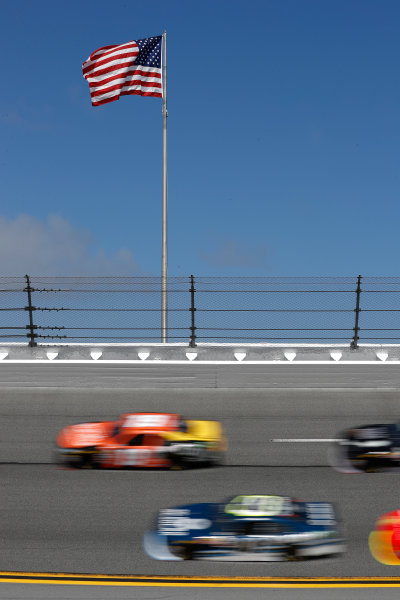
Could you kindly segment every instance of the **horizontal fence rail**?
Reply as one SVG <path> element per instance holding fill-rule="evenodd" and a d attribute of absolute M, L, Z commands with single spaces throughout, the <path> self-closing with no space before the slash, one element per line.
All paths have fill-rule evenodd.
<path fill-rule="evenodd" d="M 395 343 L 400 341 L 400 277 L 259 277 L 172 277 L 168 279 L 168 342 L 186 342 L 193 348 L 198 342 L 230 343 L 347 343 L 356 350 L 359 343 Z M 161 342 L 161 277 L 34 277 L 26 275 L 22 277 L 0 277 L 0 342 L 26 342 L 33 347 L 40 343 L 98 343 Z"/>

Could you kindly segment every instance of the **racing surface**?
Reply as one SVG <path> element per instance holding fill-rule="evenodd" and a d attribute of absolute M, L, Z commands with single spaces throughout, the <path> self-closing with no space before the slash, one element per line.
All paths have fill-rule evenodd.
<path fill-rule="evenodd" d="M 146 373 L 125 368 L 121 386 L 120 372 L 108 369 L 103 379 L 95 369 L 85 372 L 84 381 L 80 381 L 79 367 L 67 377 L 64 370 L 59 388 L 54 386 L 55 370 L 48 381 L 40 366 L 24 372 L 24 381 L 18 385 L 19 371 L 0 365 L 0 471 L 2 486 L 0 505 L 2 519 L 0 542 L 0 571 L 22 571 L 180 575 L 267 576 L 398 576 L 397 568 L 381 565 L 369 553 L 367 541 L 376 519 L 383 513 L 400 508 L 398 473 L 351 475 L 337 473 L 327 465 L 327 443 L 275 443 L 271 439 L 330 439 L 347 426 L 396 421 L 399 415 L 400 391 L 396 391 L 398 367 L 370 367 L 369 373 L 354 365 L 347 374 L 345 368 L 314 366 L 314 371 L 305 374 L 296 389 L 293 370 L 285 389 L 281 367 L 259 366 L 255 375 L 257 386 L 250 389 L 248 381 L 239 389 L 221 389 L 221 379 L 229 379 L 229 372 L 208 371 L 218 379 L 218 385 L 186 388 L 177 370 L 173 385 L 152 387 L 151 383 L 165 376 L 164 370 L 148 369 Z M 334 501 L 348 541 L 348 552 L 341 557 L 303 562 L 265 563 L 159 562 L 148 558 L 142 549 L 142 538 L 159 508 L 194 502 L 218 501 L 242 493 L 247 494 L 283 494 L 306 500 Z M 61 470 L 51 464 L 53 443 L 56 433 L 67 424 L 115 418 L 122 412 L 163 411 L 178 412 L 189 418 L 221 420 L 230 444 L 226 466 L 212 469 L 177 471 L 133 471 Z M 389 372 L 385 387 L 382 380 L 385 370 Z M 193 371 L 184 371 L 184 377 L 193 376 Z M 318 388 L 320 369 L 323 385 Z"/>
<path fill-rule="evenodd" d="M 167 590 L 158 588 L 107 587 L 69 586 L 67 590 L 62 586 L 10 584 L 4 583 L 0 589 L 0 599 L 5 600 L 83 600 L 111 600 L 171 600 L 266 600 L 321 600 L 376 600 L 378 593 L 380 600 L 398 600 L 399 588 L 383 589 L 370 588 L 318 589 L 244 589 L 226 588 L 222 589 L 210 588 L 175 588 Z"/>
<path fill-rule="evenodd" d="M 104 364 L 102 360 L 88 364 L 58 364 L 57 360 L 52 362 L 36 364 L 10 363 L 5 360 L 0 363 L 0 387 L 59 386 L 63 387 L 86 388 L 105 387 L 109 389 L 126 388 L 162 389 L 189 388 L 195 389 L 202 388 L 291 388 L 295 389 L 300 388 L 393 388 L 400 389 L 400 369 L 398 365 L 379 361 L 369 364 L 344 364 L 332 362 L 328 364 L 301 364 L 282 362 L 275 364 L 246 364 L 245 362 L 233 364 L 205 364 L 188 362 L 184 364 L 157 364 L 144 362 L 137 364 Z"/>

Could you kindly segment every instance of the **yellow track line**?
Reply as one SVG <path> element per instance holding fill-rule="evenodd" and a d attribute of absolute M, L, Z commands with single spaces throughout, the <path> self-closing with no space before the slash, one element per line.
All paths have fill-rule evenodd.
<path fill-rule="evenodd" d="M 383 588 L 400 587 L 400 577 L 312 577 L 308 578 L 300 577 L 217 577 L 172 576 L 114 575 L 86 574 L 42 573 L 20 572 L 10 572 L 0 572 L 0 583 L 46 584 L 53 585 L 129 586 L 140 587 L 187 587 L 262 588 L 362 588 L 370 587 Z"/>

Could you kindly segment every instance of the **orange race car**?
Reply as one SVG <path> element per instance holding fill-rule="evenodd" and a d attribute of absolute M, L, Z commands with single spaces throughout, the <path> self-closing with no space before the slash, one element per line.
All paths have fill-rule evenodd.
<path fill-rule="evenodd" d="M 57 462 L 71 467 L 130 468 L 181 468 L 221 464 L 227 446 L 225 437 L 220 423 L 215 421 L 185 420 L 180 415 L 167 413 L 134 413 L 122 415 L 117 422 L 95 422 L 68 426 L 59 433 L 56 440 L 57 448 Z"/>

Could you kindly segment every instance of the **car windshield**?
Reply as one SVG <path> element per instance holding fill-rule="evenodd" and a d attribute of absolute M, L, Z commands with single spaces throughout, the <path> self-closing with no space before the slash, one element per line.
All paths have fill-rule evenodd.
<path fill-rule="evenodd" d="M 285 498 L 278 496 L 269 496 L 259 495 L 249 496 L 237 496 L 230 500 L 225 506 L 225 513 L 240 516 L 271 516 L 280 514 L 283 509 Z"/>

